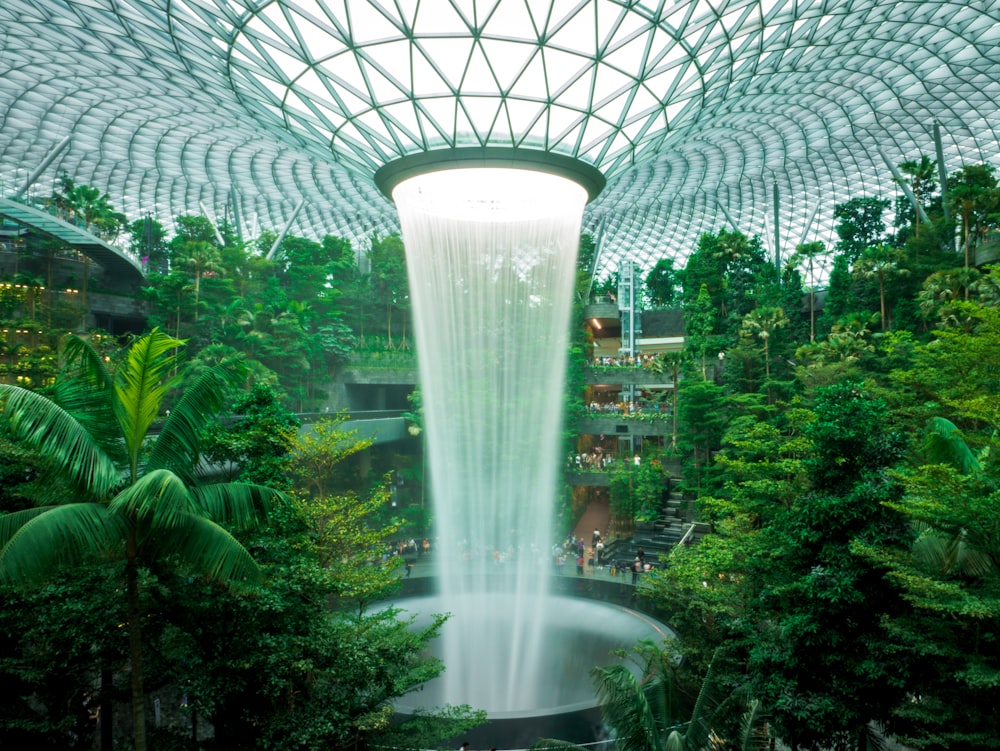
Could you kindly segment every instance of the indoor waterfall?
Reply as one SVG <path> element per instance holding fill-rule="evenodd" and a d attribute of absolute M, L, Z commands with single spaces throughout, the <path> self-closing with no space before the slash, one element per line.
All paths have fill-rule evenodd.
<path fill-rule="evenodd" d="M 464 168 L 428 173 L 402 181 L 393 191 L 405 242 L 419 361 L 421 391 L 437 538 L 435 559 L 443 611 L 454 614 L 442 632 L 442 655 L 446 666 L 443 695 L 445 703 L 470 705 L 502 712 L 549 705 L 553 686 L 537 672 L 552 672 L 559 634 L 551 632 L 547 620 L 556 486 L 561 457 L 560 436 L 569 323 L 582 214 L 588 193 L 573 181 L 544 172 L 516 169 Z"/>

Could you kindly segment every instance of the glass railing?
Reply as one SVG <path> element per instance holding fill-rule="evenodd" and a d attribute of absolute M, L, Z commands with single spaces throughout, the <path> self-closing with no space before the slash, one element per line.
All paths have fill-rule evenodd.
<path fill-rule="evenodd" d="M 75 216 L 66 214 L 56 210 L 54 206 L 47 200 L 29 196 L 7 196 L 8 200 L 42 211 L 91 235 L 112 248 L 141 268 L 145 274 L 145 265 L 138 254 L 118 244 L 118 238 L 121 234 L 113 236 L 102 234 L 97 227 L 88 224 L 83 220 Z"/>

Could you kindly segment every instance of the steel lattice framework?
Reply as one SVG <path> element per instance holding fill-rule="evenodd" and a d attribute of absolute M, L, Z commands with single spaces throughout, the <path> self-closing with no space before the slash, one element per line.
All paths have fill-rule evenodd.
<path fill-rule="evenodd" d="M 833 204 L 861 194 L 891 196 L 897 191 L 883 157 L 896 162 L 935 152 L 931 125 L 940 122 L 946 166 L 997 160 L 1000 89 L 1000 4 L 992 0 L 925 1 L 887 0 L 391 0 L 4 0 L 0 7 L 0 180 L 7 195 L 56 152 L 35 189 L 44 194 L 61 171 L 104 190 L 133 218 L 149 210 L 162 219 L 207 208 L 216 220 L 231 205 L 244 230 L 283 229 L 302 202 L 290 231 L 309 236 L 338 233 L 363 246 L 366 235 L 396 230 L 396 212 L 372 183 L 375 170 L 396 158 L 432 149 L 489 145 L 540 150 L 577 158 L 603 171 L 609 185 L 587 211 L 584 227 L 602 241 L 598 274 L 630 256 L 646 267 L 662 256 L 685 259 L 701 233 L 732 223 L 773 243 L 775 185 L 780 198 L 777 227 L 784 253 L 803 240 L 831 239 Z"/>

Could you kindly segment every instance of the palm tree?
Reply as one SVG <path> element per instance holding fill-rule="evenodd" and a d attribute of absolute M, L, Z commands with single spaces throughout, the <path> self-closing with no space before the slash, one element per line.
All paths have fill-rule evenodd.
<path fill-rule="evenodd" d="M 683 363 L 687 360 L 688 356 L 684 350 L 669 352 L 663 354 L 653 362 L 651 369 L 660 376 L 670 374 L 672 387 L 672 447 L 676 449 L 678 430 L 678 390 L 680 370 Z"/>
<path fill-rule="evenodd" d="M 880 303 L 881 325 L 883 332 L 890 328 L 887 316 L 885 286 L 887 277 L 904 276 L 909 274 L 908 270 L 901 267 L 902 251 L 887 245 L 881 245 L 867 248 L 861 255 L 853 269 L 853 275 L 865 279 L 876 279 L 878 284 Z"/>
<path fill-rule="evenodd" d="M 810 342 L 815 342 L 815 297 L 816 281 L 814 271 L 814 261 L 825 254 L 825 245 L 821 242 L 797 244 L 795 252 L 788 263 L 794 266 L 805 263 L 809 281 L 810 303 Z"/>
<path fill-rule="evenodd" d="M 765 359 L 765 378 L 770 379 L 769 352 L 769 345 L 772 335 L 780 328 L 788 324 L 789 320 L 781 307 L 764 307 L 752 311 L 743 318 L 743 332 L 749 335 L 755 334 L 762 340 Z"/>
<path fill-rule="evenodd" d="M 919 238 L 921 213 L 920 209 L 923 205 L 923 197 L 929 193 L 933 193 L 937 186 L 935 179 L 937 167 L 937 162 L 922 154 L 919 160 L 906 160 L 897 165 L 900 172 L 910 178 L 909 183 L 913 193 L 916 206 L 914 210 L 915 216 L 914 221 L 915 235 Z M 899 183 L 905 182 L 900 178 Z"/>
<path fill-rule="evenodd" d="M 936 271 L 925 279 L 917 296 L 921 316 L 926 320 L 938 319 L 940 325 L 945 326 L 956 320 L 956 303 L 971 290 L 979 288 L 977 282 L 983 277 L 977 268 L 959 268 Z"/>
<path fill-rule="evenodd" d="M 964 576 L 976 579 L 990 575 L 996 568 L 996 564 L 984 545 L 976 543 L 966 528 L 962 527 L 945 532 L 919 521 L 916 525 L 918 536 L 913 545 L 913 551 L 919 560 L 946 576 L 959 572 Z M 926 461 L 950 466 L 962 477 L 975 481 L 983 480 L 983 467 L 978 457 L 967 444 L 961 431 L 948 419 L 937 416 L 930 419 L 926 428 L 922 452 Z"/>
<path fill-rule="evenodd" d="M 262 575 L 248 552 L 220 524 L 249 528 L 265 518 L 268 503 L 279 494 L 269 488 L 235 483 L 199 485 L 194 472 L 199 462 L 199 436 L 222 408 L 225 390 L 242 378 L 242 367 L 231 364 L 207 370 L 174 404 L 155 437 L 149 430 L 159 420 L 166 395 L 176 384 L 177 349 L 184 343 L 156 330 L 133 342 L 113 372 L 90 344 L 77 337 L 68 337 L 65 350 L 73 370 L 67 370 L 47 396 L 10 385 L 0 385 L 3 421 L 20 443 L 36 453 L 44 469 L 70 491 L 52 504 L 0 516 L 0 580 L 19 587 L 42 583 L 54 570 L 96 557 L 124 560 L 127 599 L 134 749 L 146 750 L 139 589 L 139 567 L 154 560 L 174 562 L 190 572 L 240 587 L 257 586 Z"/>
<path fill-rule="evenodd" d="M 642 640 L 634 646 L 628 656 L 635 670 L 623 663 L 592 669 L 604 722 L 615 730 L 614 751 L 699 751 L 713 747 L 712 740 L 724 725 L 731 725 L 737 711 L 743 710 L 737 746 L 741 748 L 769 748 L 770 738 L 769 726 L 758 701 L 747 698 L 745 688 L 727 689 L 717 675 L 717 667 L 721 659 L 721 651 L 717 649 L 703 680 L 689 720 L 681 721 L 682 702 L 675 687 L 674 673 L 677 657 L 648 640 Z"/>
<path fill-rule="evenodd" d="M 994 167 L 988 164 L 964 165 L 949 177 L 946 200 L 952 209 L 961 215 L 964 252 L 964 268 L 970 268 L 971 246 L 974 226 L 978 227 L 984 209 L 995 202 L 995 191 L 997 184 Z"/>
<path fill-rule="evenodd" d="M 210 242 L 202 240 L 188 240 L 183 245 L 180 252 L 183 263 L 193 268 L 194 278 L 193 288 L 194 294 L 194 305 L 193 309 L 195 323 L 199 318 L 200 292 L 201 280 L 206 272 L 218 270 L 220 262 L 220 254 L 218 248 Z"/>

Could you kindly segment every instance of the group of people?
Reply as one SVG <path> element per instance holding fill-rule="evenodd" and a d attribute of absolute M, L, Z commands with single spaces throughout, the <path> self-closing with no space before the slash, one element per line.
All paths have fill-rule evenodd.
<path fill-rule="evenodd" d="M 578 470 L 602 470 L 609 469 L 616 459 L 612 454 L 606 454 L 599 446 L 592 452 L 577 453 L 575 457 L 571 455 L 568 463 L 571 468 L 574 467 Z"/>
<path fill-rule="evenodd" d="M 605 545 L 603 536 L 600 530 L 594 530 L 589 547 L 583 537 L 578 538 L 571 534 L 566 537 L 562 544 L 553 545 L 552 553 L 556 569 L 561 571 L 567 560 L 575 562 L 577 575 L 584 575 L 586 566 L 604 566 L 604 557 Z"/>
<path fill-rule="evenodd" d="M 630 415 L 649 414 L 654 415 L 671 413 L 671 406 L 665 403 L 656 403 L 643 400 L 639 401 L 602 402 L 592 401 L 588 406 L 588 411 L 592 414 Z"/>
<path fill-rule="evenodd" d="M 609 357 L 608 356 L 596 357 L 592 360 L 592 365 L 608 367 L 651 367 L 657 359 L 658 355 L 654 354 L 643 354 L 636 356 L 631 356 Z"/>
<path fill-rule="evenodd" d="M 388 549 L 383 556 L 383 561 L 394 555 L 408 555 L 419 556 L 430 552 L 430 540 L 425 538 L 418 542 L 415 538 L 410 538 L 389 543 Z"/>

